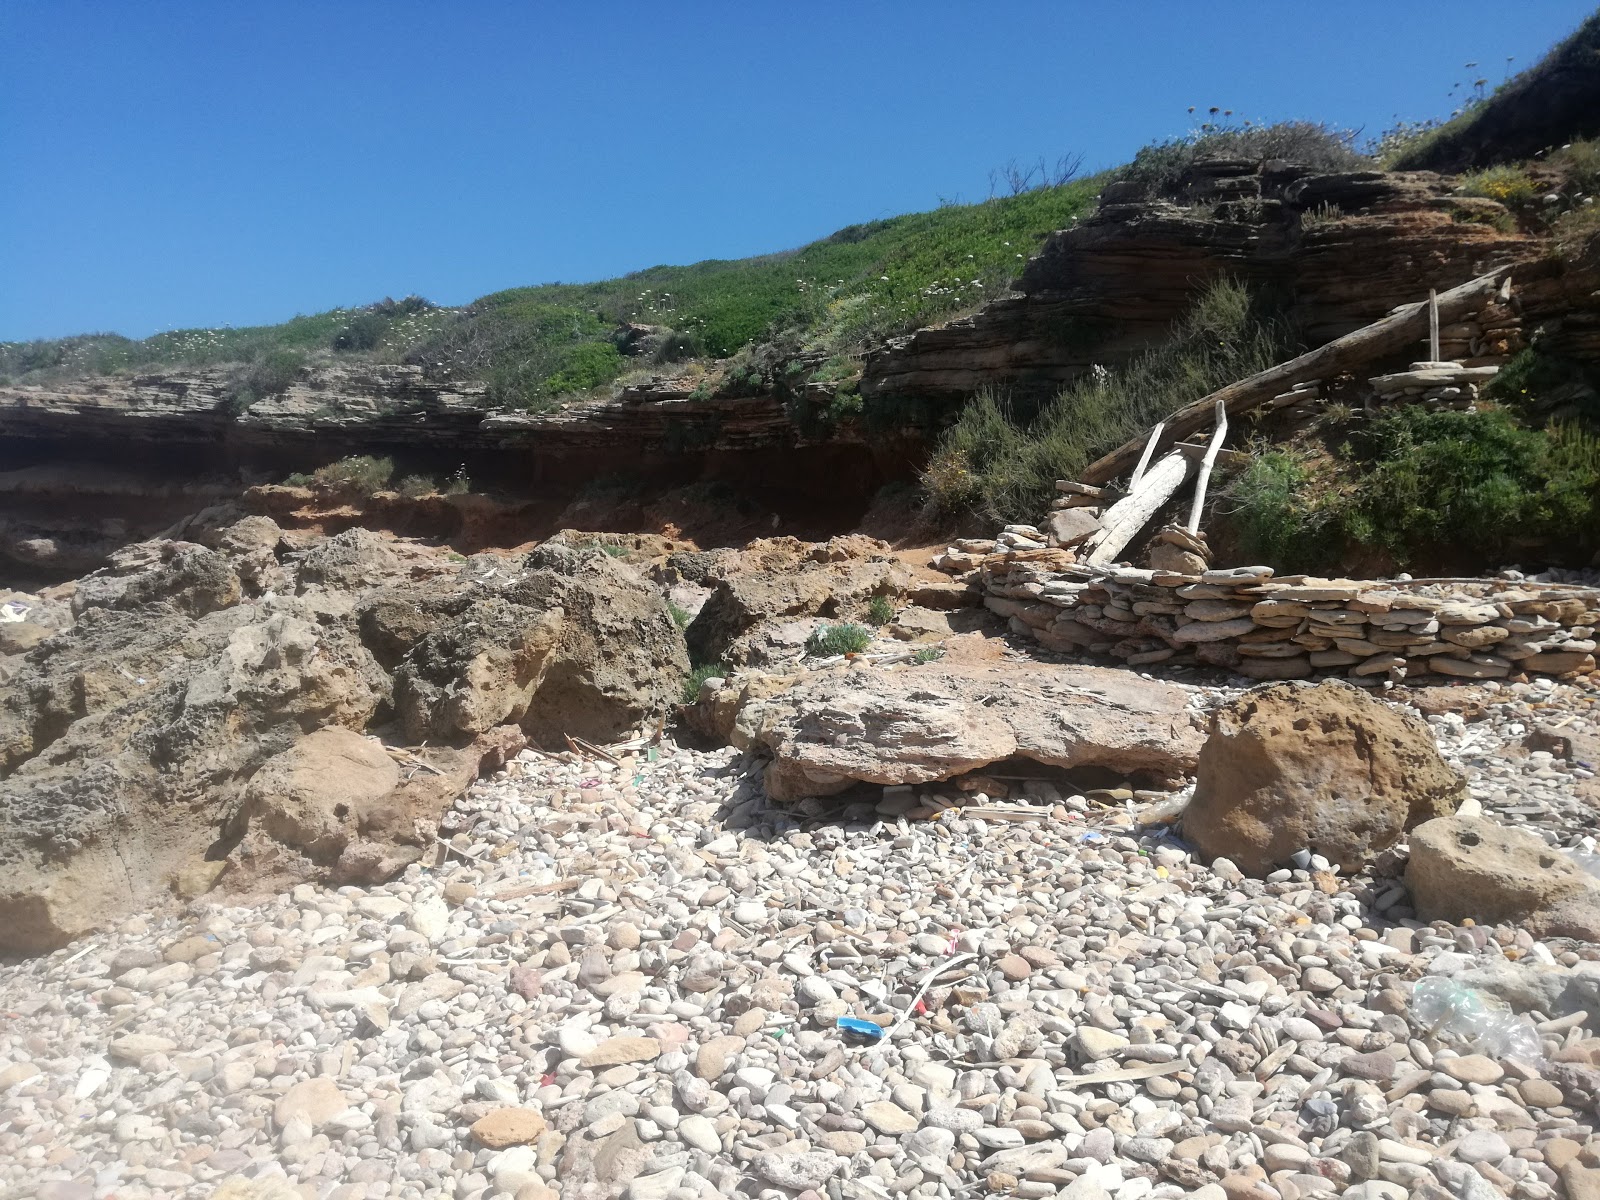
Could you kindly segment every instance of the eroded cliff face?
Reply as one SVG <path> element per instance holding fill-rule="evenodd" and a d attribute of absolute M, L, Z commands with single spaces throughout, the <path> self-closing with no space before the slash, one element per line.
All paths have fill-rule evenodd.
<path fill-rule="evenodd" d="M 1018 395 L 1044 399 L 1096 363 L 1113 365 L 1163 340 L 1203 287 L 1221 275 L 1239 278 L 1280 298 L 1310 345 L 1322 344 L 1427 294 L 1512 263 L 1520 326 L 1564 354 L 1600 356 L 1600 271 L 1556 263 L 1541 238 L 1502 230 L 1509 215 L 1493 201 L 1455 196 L 1453 179 L 1428 172 L 1310 175 L 1293 165 L 1210 161 L 1190 170 L 1175 201 L 1132 201 L 1124 184 L 1108 186 L 1096 217 L 1050 238 L 1009 295 L 966 319 L 892 340 L 865 358 L 863 416 L 817 420 L 830 390 L 819 383 L 792 395 L 700 396 L 680 380 L 658 379 L 623 389 L 617 398 L 542 415 L 496 408 L 480 386 L 433 382 L 419 368 L 384 364 L 315 366 L 285 392 L 238 411 L 229 403 L 226 369 L 70 380 L 42 386 L 0 387 L 0 569 L 14 587 L 60 580 L 100 565 L 115 547 L 158 533 L 186 514 L 350 454 L 393 455 L 399 473 L 466 474 L 496 502 L 361 505 L 348 522 L 449 539 L 493 527 L 505 545 L 539 537 L 569 524 L 562 513 L 593 502 L 597 482 L 614 481 L 631 495 L 613 514 L 642 513 L 637 531 L 672 533 L 670 517 L 644 519 L 687 489 L 714 487 L 747 517 L 760 513 L 770 529 L 818 538 L 856 527 L 883 484 L 914 477 L 940 424 L 980 387 L 997 384 Z"/>
<path fill-rule="evenodd" d="M 1225 275 L 1277 293 L 1310 345 L 1322 344 L 1427 295 L 1428 288 L 1446 289 L 1504 264 L 1535 261 L 1543 252 L 1540 239 L 1502 231 L 1483 220 L 1505 212 L 1497 203 L 1451 195 L 1454 180 L 1428 172 L 1398 173 L 1368 172 L 1313 176 L 1285 163 L 1262 171 L 1250 162 L 1212 162 L 1190 172 L 1178 201 L 1124 202 L 1122 184 L 1108 186 L 1096 216 L 1054 235 L 1028 264 L 1015 293 L 966 319 L 894 340 L 868 358 L 862 388 L 867 397 L 913 397 L 925 401 L 955 401 L 984 385 L 1002 383 L 1016 393 L 1051 393 L 1096 363 L 1115 364 L 1160 340 L 1206 284 Z"/>

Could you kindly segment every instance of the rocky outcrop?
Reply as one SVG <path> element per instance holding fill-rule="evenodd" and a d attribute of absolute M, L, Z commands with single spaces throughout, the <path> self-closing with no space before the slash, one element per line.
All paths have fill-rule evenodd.
<path fill-rule="evenodd" d="M 810 674 L 772 696 L 755 687 L 742 695 L 732 733 L 734 744 L 771 758 L 765 777 L 768 794 L 777 801 L 835 794 L 856 783 L 915 784 L 947 779 L 1015 757 L 1065 770 L 1094 767 L 1154 783 L 1176 779 L 1192 770 L 1202 740 L 1186 689 L 1100 668 L 934 663 L 893 671 L 865 668 Z"/>
<path fill-rule="evenodd" d="M 684 564 L 699 584 L 712 590 L 686 631 L 690 652 L 696 661 L 727 663 L 734 666 L 763 665 L 771 658 L 771 626 L 800 618 L 823 617 L 842 621 L 863 620 L 873 596 L 897 597 L 910 586 L 910 575 L 892 558 L 888 544 L 859 535 L 835 538 L 823 544 L 809 545 L 792 538 L 762 539 L 741 551 L 715 556 L 701 564 Z"/>
<path fill-rule="evenodd" d="M 1122 200 L 1114 183 L 1094 216 L 1052 236 L 1026 267 L 1012 295 L 990 304 L 971 317 L 899 338 L 868 355 L 862 389 L 870 408 L 877 398 L 955 401 L 1002 380 L 1018 395 L 1048 396 L 1095 364 L 1114 364 L 1163 339 L 1206 283 L 1227 276 L 1292 298 L 1292 316 L 1313 347 L 1369 323 L 1397 306 L 1476 277 L 1495 265 L 1540 259 L 1540 241 L 1456 217 L 1462 201 L 1452 195 L 1454 181 L 1432 174 L 1367 172 L 1314 176 L 1289 164 L 1243 162 L 1199 163 L 1181 187 L 1184 203 Z"/>
<path fill-rule="evenodd" d="M 1459 922 L 1469 919 L 1485 924 L 1513 924 L 1527 929 L 1534 937 L 1569 937 L 1591 942 L 1600 941 L 1600 882 L 1532 831 L 1510 828 L 1483 819 L 1454 817 L 1432 820 L 1415 829 L 1410 840 L 1410 856 L 1405 878 L 1420 919 Z"/>
<path fill-rule="evenodd" d="M 0 949 L 38 950 L 59 944 L 116 915 L 208 889 L 226 869 L 239 888 L 268 877 L 363 882 L 386 878 L 421 854 L 439 814 L 487 761 L 496 765 L 532 736 L 556 740 L 566 731 L 603 739 L 664 717 L 689 670 L 684 645 L 658 590 L 631 568 L 600 552 L 550 548 L 523 558 L 453 563 L 446 554 L 353 532 L 278 559 L 281 538 L 257 518 L 213 535 L 218 548 L 168 541 L 129 547 L 112 567 L 82 580 L 71 599 L 77 622 L 28 650 L 0 699 L 0 922 Z M 537 670 L 521 658 L 532 645 Z"/>
<path fill-rule="evenodd" d="M 1199 756 L 1194 796 L 1183 815 L 1183 834 L 1207 859 L 1228 858 L 1245 872 L 1260 876 L 1287 865 L 1298 851 L 1319 854 L 1346 870 L 1360 870 L 1417 824 L 1453 813 L 1465 790 L 1465 780 L 1445 763 L 1427 726 L 1417 718 L 1376 701 L 1361 690 L 1340 680 L 1317 685 L 1279 684 L 1257 689 L 1212 714 L 1208 736 Z"/>

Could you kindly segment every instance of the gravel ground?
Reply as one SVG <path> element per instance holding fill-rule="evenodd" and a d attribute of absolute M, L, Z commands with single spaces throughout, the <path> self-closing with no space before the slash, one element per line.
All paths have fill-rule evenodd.
<path fill-rule="evenodd" d="M 728 1195 L 1146 1198 L 1429 1200 L 1600 1196 L 1600 1141 L 1593 1140 L 1600 1043 L 1570 1017 L 1542 1021 L 1540 1057 L 1500 1060 L 1444 1043 L 1408 1019 L 1412 981 L 1429 972 L 1582 963 L 1597 948 L 1538 944 L 1518 929 L 1418 927 L 1393 883 L 1311 869 L 1250 881 L 1225 862 L 1198 864 L 1160 829 L 1139 829 L 1124 810 L 1035 787 L 1035 819 L 905 822 L 906 794 L 791 815 L 767 807 L 755 768 L 733 751 L 700 753 L 667 744 L 619 763 L 530 754 L 472 790 L 447 818 L 439 858 L 373 890 L 302 888 L 250 907 L 200 903 L 181 916 L 134 920 L 49 956 L 0 968 L 0 1184 L 14 1197 L 542 1197 L 620 1194 L 640 1200 Z M 1589 767 L 1521 747 L 1529 729 L 1561 720 L 1566 734 L 1592 734 L 1589 691 L 1553 684 L 1494 689 L 1483 719 L 1429 718 L 1484 809 L 1571 847 L 1594 829 Z M 893 1026 L 885 1040 L 858 1039 L 837 1027 L 841 1016 Z"/>

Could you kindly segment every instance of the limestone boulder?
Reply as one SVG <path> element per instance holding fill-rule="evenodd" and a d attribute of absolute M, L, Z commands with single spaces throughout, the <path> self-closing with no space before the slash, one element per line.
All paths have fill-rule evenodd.
<path fill-rule="evenodd" d="M 377 740 L 338 726 L 315 731 L 263 764 L 250 780 L 245 799 L 246 819 L 278 841 L 299 848 L 316 861 L 334 861 L 359 834 L 362 823 L 400 784 L 400 768 Z"/>
<path fill-rule="evenodd" d="M 778 801 L 836 793 L 858 782 L 889 785 L 944 780 L 1015 757 L 1065 769 L 1099 767 L 1149 782 L 1171 781 L 1192 770 L 1203 739 L 1186 688 L 1097 667 L 939 662 L 894 671 L 865 668 L 804 675 L 781 694 L 749 697 L 738 712 L 732 734 L 734 744 L 771 757 L 766 773 L 767 792 Z"/>
<path fill-rule="evenodd" d="M 0 827 L 0 948 L 33 951 L 57 946 L 119 914 L 158 906 L 169 895 L 204 890 L 220 871 L 241 811 L 245 781 L 265 762 L 300 739 L 304 731 L 330 725 L 364 728 L 388 696 L 388 681 L 349 627 L 322 624 L 296 600 L 281 598 L 269 604 L 237 604 L 193 619 L 168 602 L 86 610 L 75 626 L 31 654 L 0 703 L 0 805 L 8 818 Z"/>
<path fill-rule="evenodd" d="M 1452 813 L 1464 793 L 1464 780 L 1444 761 L 1427 726 L 1417 718 L 1384 705 L 1350 684 L 1335 679 L 1315 685 L 1283 683 L 1256 689 L 1215 712 L 1199 759 L 1194 796 L 1183 817 L 1183 834 L 1208 859 L 1227 857 L 1248 873 L 1262 876 L 1288 863 L 1294 853 L 1306 848 L 1351 871 L 1360 868 L 1418 824 Z"/>
<path fill-rule="evenodd" d="M 1513 924 L 1526 928 L 1536 937 L 1567 937 L 1600 942 L 1600 882 L 1533 832 L 1475 818 L 1447 817 L 1427 822 L 1413 831 L 1405 879 L 1420 919 L 1458 922 L 1468 918 L 1484 924 Z"/>
<path fill-rule="evenodd" d="M 395 673 L 395 710 L 406 737 L 412 741 L 437 740 L 454 741 L 524 717 L 544 677 L 565 622 L 562 610 L 532 608 L 490 593 L 422 636 Z"/>

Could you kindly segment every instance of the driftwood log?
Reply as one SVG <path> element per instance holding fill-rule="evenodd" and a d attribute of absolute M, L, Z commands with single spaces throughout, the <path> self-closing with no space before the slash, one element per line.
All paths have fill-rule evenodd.
<path fill-rule="evenodd" d="M 1177 410 L 1166 418 L 1157 449 L 1189 437 L 1210 424 L 1220 403 L 1231 416 L 1251 410 L 1300 383 L 1317 380 L 1393 354 L 1428 336 L 1432 306 L 1423 300 L 1287 362 L 1234 383 Z M 1437 318 L 1449 324 L 1483 307 L 1494 295 L 1511 269 L 1506 266 L 1436 295 Z M 1145 450 L 1150 437 L 1144 433 L 1090 464 L 1079 476 L 1079 482 L 1100 486 L 1129 472 Z"/>

